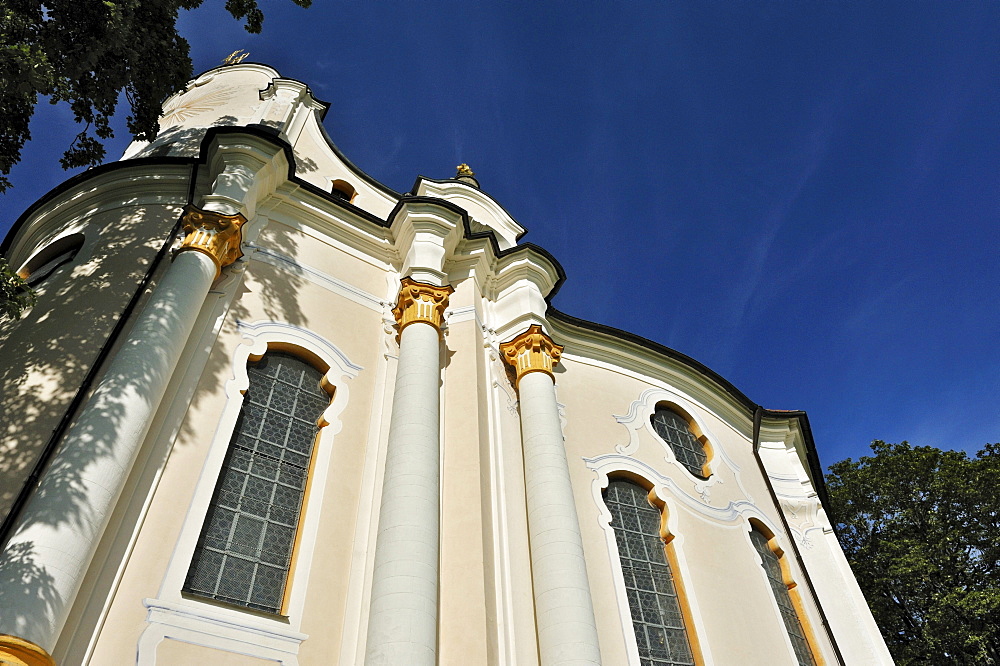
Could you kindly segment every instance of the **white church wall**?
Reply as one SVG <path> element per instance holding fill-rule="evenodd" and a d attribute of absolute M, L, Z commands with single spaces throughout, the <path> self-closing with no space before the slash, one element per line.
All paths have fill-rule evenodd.
<path fill-rule="evenodd" d="M 242 240 L 244 256 L 214 283 L 94 560 L 55 653 L 65 663 L 118 664 L 211 660 L 217 663 L 356 664 L 364 661 L 382 488 L 399 346 L 393 313 L 402 276 L 453 286 L 441 334 L 440 495 L 437 662 L 536 665 L 540 655 L 526 497 L 520 397 L 498 347 L 536 323 L 565 349 L 553 375 L 566 456 L 604 664 L 636 663 L 636 648 L 613 529 L 601 492 L 616 475 L 643 480 L 665 511 L 670 556 L 699 664 L 793 664 L 792 648 L 749 534 L 753 523 L 773 535 L 801 603 L 800 614 L 819 662 L 837 663 L 820 611 L 826 609 L 842 646 L 863 634 L 846 649 L 851 661 L 884 656 L 884 646 L 822 511 L 804 466 L 806 441 L 794 418 L 767 420 L 761 455 L 770 478 L 762 474 L 753 451 L 753 414 L 744 397 L 692 360 L 551 315 L 546 299 L 562 275 L 551 259 L 534 250 L 497 253 L 488 239 L 464 237 L 466 220 L 474 233 L 493 228 L 500 250 L 513 248 L 523 228 L 483 191 L 461 182 L 418 180 L 418 194 L 439 200 L 403 200 L 368 181 L 328 144 L 315 118 L 321 108 L 304 87 L 261 65 L 239 65 L 208 72 L 166 104 L 165 133 L 151 145 L 134 144 L 126 156 L 195 155 L 208 126 L 264 122 L 293 142 L 300 182 L 285 181 L 280 154 L 269 161 L 267 182 L 244 184 L 251 217 Z M 312 464 L 283 616 L 238 609 L 181 592 L 247 387 L 247 361 L 268 348 L 295 348 L 327 367 L 333 398 Z M 186 201 L 189 166 L 158 170 L 137 163 L 128 178 L 99 173 L 88 187 L 64 195 L 16 238 L 12 256 L 27 258 L 44 240 L 81 230 L 88 239 L 72 276 L 103 289 L 98 318 L 113 315 Z M 685 418 L 708 452 L 704 479 L 684 467 L 649 423 L 657 405 L 667 405 Z M 65 292 L 0 334 L 0 345 L 17 344 L 33 331 L 56 337 L 59 308 L 78 304 L 80 292 Z M 10 366 L 40 390 L 53 390 L 52 413 L 67 402 L 76 367 L 55 374 Z M 226 145 L 257 154 L 268 137 L 227 135 Z M 351 205 L 324 196 L 338 179 L 356 188 Z M 9 442 L 36 436 L 29 419 Z M 817 604 L 795 549 L 816 580 Z M 774 505 L 772 484 L 785 512 Z"/>
<path fill-rule="evenodd" d="M 219 415 L 235 418 L 226 378 L 230 372 L 225 361 L 234 345 L 238 349 L 246 334 L 246 321 L 294 319 L 298 325 L 282 324 L 309 332 L 321 331 L 331 339 L 336 339 L 351 358 L 365 358 L 374 365 L 379 351 L 370 343 L 382 332 L 382 311 L 374 297 L 363 299 L 362 305 L 328 289 L 330 278 L 296 281 L 294 270 L 279 269 L 250 255 L 247 269 L 208 367 L 201 380 L 158 486 L 140 536 L 121 584 L 104 625 L 115 629 L 103 634 L 93 653 L 94 664 L 118 652 L 135 649 L 134 635 L 123 629 L 131 624 L 141 631 L 145 620 L 145 609 L 136 608 L 135 599 L 162 598 L 164 589 L 176 590 L 167 600 L 177 604 L 177 577 L 183 578 L 190 560 L 189 552 L 179 557 L 177 565 L 166 566 L 167 552 L 161 547 L 175 537 L 190 550 L 202 526 L 197 518 L 181 531 L 174 498 L 193 496 L 192 509 L 199 501 L 202 513 L 215 481 L 201 484 L 196 493 L 190 471 L 205 467 L 205 454 L 213 452 L 218 465 L 229 441 Z M 322 484 L 338 504 L 312 513 L 335 523 L 322 534 L 340 535 L 340 538 L 320 537 L 315 549 L 323 552 L 325 566 L 319 569 L 320 579 L 333 584 L 330 596 L 320 593 L 314 601 L 323 609 L 313 615 L 324 618 L 310 647 L 327 651 L 334 646 L 322 644 L 338 634 L 324 625 L 332 620 L 330 598 L 344 598 L 352 542 L 341 537 L 354 528 L 350 521 L 359 495 L 358 460 L 363 458 L 368 401 L 375 388 L 363 379 L 358 384 L 361 397 L 351 403 L 351 419 L 345 419 L 345 432 L 329 450 L 332 468 L 346 471 L 337 483 Z M 262 234 L 256 241 L 263 247 L 275 247 L 271 241 L 279 232 Z M 315 239 L 299 239 L 300 248 L 316 243 Z M 168 575 L 159 592 L 157 580 L 166 570 Z M 307 604 L 308 595 L 301 593 L 301 604 Z M 304 605 L 299 617 L 309 616 Z M 216 440 L 206 451 L 206 441 Z"/>
<path fill-rule="evenodd" d="M 187 168 L 160 170 L 146 169 L 131 175 L 108 171 L 89 183 L 82 183 L 66 192 L 56 205 L 35 211 L 11 246 L 8 258 L 13 270 L 20 270 L 52 243 L 73 235 L 83 241 L 75 257 L 36 286 L 40 300 L 17 321 L 7 321 L 0 329 L 0 347 L 6 360 L 0 378 L 0 516 L 5 516 L 25 478 L 74 395 L 148 267 L 176 221 L 184 201 Z"/>

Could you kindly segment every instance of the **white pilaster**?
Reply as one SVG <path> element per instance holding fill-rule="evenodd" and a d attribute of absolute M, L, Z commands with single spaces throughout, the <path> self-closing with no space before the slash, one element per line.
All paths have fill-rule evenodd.
<path fill-rule="evenodd" d="M 46 591 L 39 590 L 30 607 L 0 612 L 0 632 L 25 638 L 52 652 L 112 511 L 218 269 L 207 253 L 188 251 L 180 253 L 164 275 L 126 339 L 110 363 L 98 387 L 65 437 L 39 484 L 23 510 L 0 563 L 0 579 L 7 585 L 21 585 L 17 572 L 29 565 L 38 568 L 36 579 L 46 581 Z"/>
<path fill-rule="evenodd" d="M 580 530 L 555 393 L 553 370 L 561 355 L 562 347 L 554 343 L 539 325 L 532 325 L 523 333 L 500 347 L 505 359 L 515 371 L 519 397 L 530 554 L 540 660 L 541 666 L 601 664 L 600 649 Z"/>
<path fill-rule="evenodd" d="M 397 664 L 432 666 L 436 663 L 439 542 L 440 462 L 440 325 L 450 288 L 417 283 L 405 278 L 395 313 L 400 326 L 400 348 L 388 440 L 372 582 L 371 603 L 366 649 L 366 664 L 374 666 L 393 666 Z"/>
<path fill-rule="evenodd" d="M 595 619 L 583 551 L 582 541 L 565 452 L 552 376 L 545 372 L 529 372 L 518 382 L 531 560 L 541 664 L 545 666 L 601 663 Z"/>

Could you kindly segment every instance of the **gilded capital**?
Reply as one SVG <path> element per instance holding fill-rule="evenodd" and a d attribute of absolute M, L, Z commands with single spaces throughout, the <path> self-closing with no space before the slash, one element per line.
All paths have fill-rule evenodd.
<path fill-rule="evenodd" d="M 226 215 L 212 211 L 205 211 L 192 206 L 187 206 L 182 217 L 182 230 L 187 234 L 178 252 L 189 250 L 200 252 L 208 256 L 216 266 L 217 271 L 216 276 L 221 275 L 221 269 L 233 263 L 242 256 L 240 246 L 242 241 L 241 232 L 242 227 L 247 221 L 243 214 Z"/>
<path fill-rule="evenodd" d="M 403 278 L 396 307 L 393 310 L 400 332 L 409 324 L 420 321 L 430 324 L 440 331 L 443 321 L 443 315 L 448 303 L 449 295 L 455 290 L 450 286 L 437 286 L 414 281 L 410 278 Z"/>
<path fill-rule="evenodd" d="M 55 666 L 55 661 L 43 648 L 29 641 L 15 636 L 0 634 L 0 663 L 4 666 Z"/>
<path fill-rule="evenodd" d="M 554 379 L 553 368 L 558 363 L 564 346 L 555 344 L 549 336 L 544 333 L 538 324 L 530 326 L 527 330 L 510 341 L 500 345 L 500 351 L 504 359 L 514 370 L 516 374 L 516 383 L 520 381 L 523 376 L 531 372 L 544 372 Z"/>

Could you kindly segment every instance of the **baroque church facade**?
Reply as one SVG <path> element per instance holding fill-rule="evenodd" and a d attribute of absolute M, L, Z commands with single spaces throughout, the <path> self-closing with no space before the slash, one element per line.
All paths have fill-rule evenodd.
<path fill-rule="evenodd" d="M 240 63 L 208 71 L 166 102 L 157 139 L 132 145 L 121 160 L 70 178 L 21 215 L 0 249 L 36 290 L 39 302 L 21 319 L 0 328 L 0 517 L 0 664 L 505 665 L 603 664 L 610 666 L 885 664 L 892 662 L 827 518 L 821 469 L 805 413 L 763 409 L 701 363 L 657 343 L 559 312 L 548 303 L 565 276 L 554 256 L 520 239 L 526 230 L 484 191 L 464 164 L 453 179 L 418 178 L 409 193 L 396 193 L 359 170 L 333 145 L 320 123 L 327 108 L 305 86 L 261 64 Z"/>

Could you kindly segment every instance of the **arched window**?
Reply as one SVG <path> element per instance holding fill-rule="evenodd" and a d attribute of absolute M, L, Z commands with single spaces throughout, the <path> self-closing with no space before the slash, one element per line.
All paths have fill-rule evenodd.
<path fill-rule="evenodd" d="M 331 194 L 336 197 L 346 201 L 351 202 L 356 194 L 355 188 L 349 183 L 341 179 L 331 181 Z"/>
<path fill-rule="evenodd" d="M 83 244 L 84 238 L 83 234 L 75 233 L 56 240 L 35 254 L 18 272 L 19 276 L 26 281 L 28 287 L 35 287 L 56 271 L 60 267 L 72 261 L 76 256 Z"/>
<path fill-rule="evenodd" d="M 611 524 L 614 530 L 641 666 L 687 666 L 695 664 L 692 650 L 671 568 L 666 556 L 665 545 L 661 537 L 662 512 L 650 503 L 648 491 L 634 482 L 624 479 L 611 479 L 603 497 L 612 517 Z"/>
<path fill-rule="evenodd" d="M 703 478 L 708 477 L 707 462 L 708 456 L 704 445 L 692 431 L 688 420 L 673 410 L 665 406 L 657 405 L 651 419 L 654 430 L 670 447 L 678 461 L 694 475 Z"/>
<path fill-rule="evenodd" d="M 304 361 L 285 353 L 268 351 L 259 361 L 248 363 L 249 385 L 183 590 L 196 595 L 276 614 L 281 612 L 309 467 L 323 412 L 330 403 L 330 396 L 321 385 L 323 374 Z"/>
<path fill-rule="evenodd" d="M 781 551 L 775 552 L 776 546 L 772 546 L 773 538 L 766 535 L 758 525 L 754 524 L 750 533 L 751 540 L 762 561 L 773 595 L 777 603 L 797 661 L 800 666 L 814 666 L 815 662 L 807 640 L 806 633 L 795 607 L 791 593 L 793 585 L 786 584 L 781 561 Z"/>

